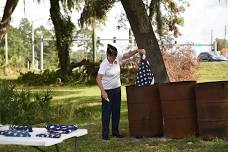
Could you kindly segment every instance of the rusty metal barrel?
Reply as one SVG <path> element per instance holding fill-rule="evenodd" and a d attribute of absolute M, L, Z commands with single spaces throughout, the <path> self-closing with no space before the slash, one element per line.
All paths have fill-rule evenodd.
<path fill-rule="evenodd" d="M 188 136 L 194 135 L 197 131 L 197 119 L 196 108 L 195 95 L 194 88 L 197 82 L 193 81 L 184 81 L 182 82 L 173 82 L 159 85 L 160 98 L 162 107 L 162 112 L 164 123 L 164 135 L 169 138 L 173 138 L 178 139 L 184 138 Z"/>
<path fill-rule="evenodd" d="M 130 136 L 139 137 L 158 137 L 163 136 L 163 130 L 162 117 L 160 101 L 159 96 L 158 86 L 156 85 L 153 85 L 149 86 L 140 86 L 142 87 L 134 86 L 128 86 L 126 87 L 127 97 L 128 115 L 129 125 L 129 130 Z"/>
<path fill-rule="evenodd" d="M 217 137 L 221 138 L 226 137 L 228 137 L 228 81 L 221 81 L 219 82 L 213 82 L 201 83 L 197 84 L 196 88 L 195 89 L 196 94 L 197 112 L 198 116 L 199 134 L 203 139 L 211 139 Z"/>

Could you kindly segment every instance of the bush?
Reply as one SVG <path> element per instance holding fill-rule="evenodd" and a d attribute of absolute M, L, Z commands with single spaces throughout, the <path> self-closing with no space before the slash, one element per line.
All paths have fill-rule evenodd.
<path fill-rule="evenodd" d="M 169 52 L 165 50 L 162 51 L 162 53 L 165 64 L 169 78 L 171 82 L 178 81 L 186 81 L 195 80 L 197 79 L 197 75 L 196 73 L 199 65 L 197 61 L 197 58 L 193 50 L 189 49 L 180 49 L 180 50 Z"/>
<path fill-rule="evenodd" d="M 1 82 L 0 85 L 0 105 L 1 103 L 0 110 L 0 122 L 4 124 L 30 125 L 35 124 L 43 122 L 48 122 L 50 119 L 50 102 L 52 98 L 51 94 L 50 96 L 50 91 L 47 91 L 39 93 L 33 93 L 32 94 L 30 90 L 20 90 L 20 91 L 15 88 L 15 85 L 9 82 Z"/>
<path fill-rule="evenodd" d="M 56 83 L 57 79 L 59 78 L 59 74 L 57 72 L 49 70 L 45 70 L 45 71 L 41 73 L 37 73 L 33 72 L 30 71 L 24 74 L 22 72 L 21 74 L 18 78 L 17 80 L 20 84 L 21 83 L 29 85 L 48 85 Z"/>
<path fill-rule="evenodd" d="M 95 80 L 99 66 L 97 64 L 89 63 L 90 64 L 83 65 L 74 69 L 71 75 L 66 76 L 62 76 L 59 71 L 57 71 L 45 70 L 44 72 L 40 73 L 32 72 L 28 72 L 24 74 L 22 72 L 21 74 L 17 80 L 18 83 L 20 83 L 31 86 L 44 85 L 59 85 L 68 84 L 72 85 L 85 84 L 95 84 L 96 82 Z"/>
<path fill-rule="evenodd" d="M 84 65 L 79 68 L 75 68 L 77 69 L 73 71 L 73 75 L 72 75 L 74 79 L 72 80 L 74 81 L 69 83 L 72 84 L 96 84 L 96 76 L 99 69 L 99 65 L 96 63 L 89 63 L 85 65 Z"/>

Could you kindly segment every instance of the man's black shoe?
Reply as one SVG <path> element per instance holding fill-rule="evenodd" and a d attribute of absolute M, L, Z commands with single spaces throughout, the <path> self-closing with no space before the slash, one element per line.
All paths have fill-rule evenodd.
<path fill-rule="evenodd" d="M 107 136 L 102 137 L 103 140 L 109 140 L 109 137 Z"/>
<path fill-rule="evenodd" d="M 120 138 L 124 138 L 124 135 L 118 134 L 113 134 L 113 137 Z"/>

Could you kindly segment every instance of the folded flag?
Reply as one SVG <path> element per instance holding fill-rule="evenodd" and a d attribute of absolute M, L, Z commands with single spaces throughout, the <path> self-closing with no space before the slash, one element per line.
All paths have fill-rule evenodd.
<path fill-rule="evenodd" d="M 46 127 L 49 132 L 57 132 L 65 134 L 67 134 L 78 129 L 78 126 L 76 125 L 64 125 L 54 124 L 56 125 L 51 124 L 49 125 L 46 126 Z"/>
<path fill-rule="evenodd" d="M 32 128 L 32 126 L 16 125 L 10 125 L 9 128 L 9 130 L 18 130 L 32 132 L 33 131 Z"/>
<path fill-rule="evenodd" d="M 0 131 L 0 135 L 4 135 L 5 131 Z"/>
<path fill-rule="evenodd" d="M 151 71 L 151 69 L 149 63 L 145 58 L 146 57 L 141 57 L 140 62 L 139 68 L 137 73 L 136 80 L 135 84 L 138 86 L 146 86 L 151 85 L 154 77 Z"/>
<path fill-rule="evenodd" d="M 14 130 L 5 130 L 5 132 L 4 130 L 2 134 L 1 132 L 2 135 L 10 137 L 31 137 L 31 136 L 28 131 Z"/>
<path fill-rule="evenodd" d="M 60 138 L 61 137 L 61 133 L 53 132 L 49 132 L 45 133 L 41 133 L 36 135 L 36 137 L 40 137 L 51 138 Z"/>

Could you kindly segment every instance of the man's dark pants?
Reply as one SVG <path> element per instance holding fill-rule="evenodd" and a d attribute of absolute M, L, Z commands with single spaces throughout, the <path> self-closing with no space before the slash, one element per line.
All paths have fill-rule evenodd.
<path fill-rule="evenodd" d="M 109 135 L 109 127 L 110 117 L 112 114 L 112 134 L 119 134 L 119 126 L 120 116 L 121 98 L 121 87 L 119 87 L 119 88 L 107 90 L 105 90 L 108 95 L 109 101 L 102 99 L 102 136 L 103 138 L 107 138 Z"/>

